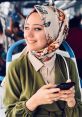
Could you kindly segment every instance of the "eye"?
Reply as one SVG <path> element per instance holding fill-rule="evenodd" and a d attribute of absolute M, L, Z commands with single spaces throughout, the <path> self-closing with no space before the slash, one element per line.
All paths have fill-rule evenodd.
<path fill-rule="evenodd" d="M 25 26 L 27 27 L 24 27 L 25 30 L 29 30 L 29 27 Z"/>
<path fill-rule="evenodd" d="M 35 31 L 39 31 L 43 29 L 41 28 L 34 28 Z"/>

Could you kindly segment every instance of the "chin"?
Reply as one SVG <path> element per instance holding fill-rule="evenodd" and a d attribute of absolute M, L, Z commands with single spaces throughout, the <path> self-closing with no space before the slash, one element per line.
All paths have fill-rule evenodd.
<path fill-rule="evenodd" d="M 29 51 L 36 51 L 38 49 L 32 48 L 28 48 Z"/>
<path fill-rule="evenodd" d="M 43 47 L 39 47 L 35 48 L 36 47 L 28 47 L 28 50 L 31 51 L 38 51 L 42 49 L 43 49 Z"/>

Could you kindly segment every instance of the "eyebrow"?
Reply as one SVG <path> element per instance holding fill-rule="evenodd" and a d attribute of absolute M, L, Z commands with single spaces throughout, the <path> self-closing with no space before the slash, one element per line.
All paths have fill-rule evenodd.
<path fill-rule="evenodd" d="M 39 26 L 43 27 L 43 25 L 39 24 L 32 24 L 35 26 Z M 28 25 L 30 24 L 26 24 L 24 25 Z"/>

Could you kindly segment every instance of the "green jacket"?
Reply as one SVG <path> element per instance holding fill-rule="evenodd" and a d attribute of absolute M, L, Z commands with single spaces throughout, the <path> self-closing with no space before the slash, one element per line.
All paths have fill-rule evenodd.
<path fill-rule="evenodd" d="M 76 71 L 74 62 L 68 58 L 66 58 L 67 63 L 68 63 L 70 75 L 70 79 L 76 83 L 75 88 L 75 93 L 76 103 L 75 107 L 71 108 L 67 106 L 66 102 L 62 101 L 58 101 L 53 103 L 54 104 L 48 104 L 40 106 L 35 110 L 32 112 L 26 108 L 25 104 L 28 99 L 42 86 L 46 84 L 45 83 L 40 73 L 35 71 L 35 70 L 30 62 L 28 58 L 28 54 L 24 54 L 26 55 L 21 55 L 18 59 L 14 60 L 9 66 L 9 69 L 6 77 L 5 92 L 4 99 L 4 103 L 6 107 L 6 117 L 81 117 L 82 113 L 82 109 L 81 96 L 79 88 L 79 81 L 77 77 L 77 73 Z M 55 62 L 55 82 L 58 84 L 62 82 L 66 82 L 67 78 L 66 66 L 65 65 L 64 61 L 60 55 L 57 55 Z"/>

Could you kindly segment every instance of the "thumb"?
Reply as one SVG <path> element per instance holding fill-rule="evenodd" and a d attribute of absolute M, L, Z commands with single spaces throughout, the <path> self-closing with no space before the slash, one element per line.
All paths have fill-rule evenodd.
<path fill-rule="evenodd" d="M 71 82 L 71 79 L 69 79 L 65 82 Z"/>

